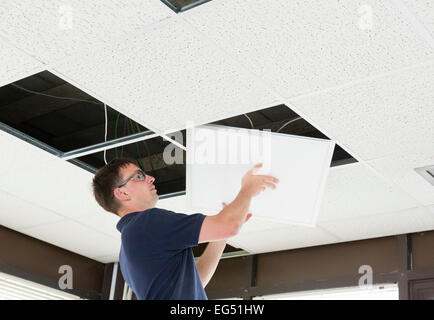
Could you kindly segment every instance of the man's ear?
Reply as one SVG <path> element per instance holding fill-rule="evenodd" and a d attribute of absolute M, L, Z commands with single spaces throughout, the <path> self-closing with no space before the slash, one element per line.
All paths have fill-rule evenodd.
<path fill-rule="evenodd" d="M 115 188 L 113 192 L 114 192 L 114 196 L 119 200 L 129 200 L 130 198 L 128 194 L 120 190 L 122 189 L 119 188 Z"/>

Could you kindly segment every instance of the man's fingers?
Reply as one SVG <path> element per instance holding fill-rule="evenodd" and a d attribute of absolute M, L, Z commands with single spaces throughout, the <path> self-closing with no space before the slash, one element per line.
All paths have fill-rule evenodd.
<path fill-rule="evenodd" d="M 252 216 L 251 212 L 250 214 L 249 212 L 246 217 L 245 222 L 247 222 Z"/>
<path fill-rule="evenodd" d="M 255 165 L 250 171 L 251 173 L 255 173 L 256 172 L 261 168 L 263 164 L 261 163 L 259 163 Z"/>
<path fill-rule="evenodd" d="M 270 182 L 264 182 L 264 184 L 268 187 L 273 188 L 271 189 L 276 189 L 276 185 Z"/>
<path fill-rule="evenodd" d="M 280 182 L 280 180 L 272 176 L 264 175 L 260 176 L 265 180 L 263 181 L 268 181 L 276 183 Z"/>

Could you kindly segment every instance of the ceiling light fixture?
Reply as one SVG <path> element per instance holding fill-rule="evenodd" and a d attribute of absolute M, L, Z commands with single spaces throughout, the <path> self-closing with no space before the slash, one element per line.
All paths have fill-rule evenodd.
<path fill-rule="evenodd" d="M 434 165 L 430 165 L 432 166 L 421 167 L 419 168 L 415 168 L 415 171 L 418 173 L 427 181 L 432 185 L 434 186 Z"/>
<path fill-rule="evenodd" d="M 183 12 L 200 5 L 210 1 L 212 0 L 160 0 L 176 13 Z"/>

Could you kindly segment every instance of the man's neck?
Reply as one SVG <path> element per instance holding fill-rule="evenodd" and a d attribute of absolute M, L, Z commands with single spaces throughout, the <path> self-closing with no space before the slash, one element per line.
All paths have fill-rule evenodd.
<path fill-rule="evenodd" d="M 121 219 L 122 217 L 132 213 L 137 212 L 144 211 L 152 208 L 154 207 L 144 207 L 146 208 L 134 209 L 127 209 L 119 213 L 118 214 L 118 215 Z"/>

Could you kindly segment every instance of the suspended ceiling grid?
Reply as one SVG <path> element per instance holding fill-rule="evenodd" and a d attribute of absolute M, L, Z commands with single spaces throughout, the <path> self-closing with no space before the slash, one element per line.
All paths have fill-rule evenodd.
<path fill-rule="evenodd" d="M 433 164 L 432 138 L 434 77 L 433 69 L 434 47 L 433 5 L 425 1 L 369 1 L 323 2 L 249 1 L 239 2 L 214 0 L 177 17 L 158 1 L 125 3 L 121 1 L 106 1 L 103 7 L 81 1 L 63 2 L 74 8 L 74 28 L 66 31 L 44 25 L 47 20 L 52 27 L 58 20 L 58 7 L 48 8 L 44 1 L 1 1 L 0 13 L 7 18 L 0 21 L 0 57 L 9 64 L 1 67 L 0 83 L 6 84 L 41 70 L 41 66 L 146 126 L 161 132 L 185 128 L 187 121 L 202 124 L 289 101 L 290 107 L 331 138 L 340 142 L 360 163 L 331 169 L 318 228 L 309 231 L 309 237 L 303 237 L 303 229 L 297 233 L 292 227 L 256 224 L 252 219 L 232 242 L 253 252 L 261 252 L 433 229 L 434 199 L 432 187 L 414 172 L 413 168 Z M 101 211 L 81 186 L 90 182 L 90 174 L 83 176 L 74 171 L 69 186 L 50 176 L 55 165 L 58 176 L 74 167 L 67 162 L 49 163 L 35 150 L 35 158 L 28 159 L 28 146 L 13 138 L 2 135 L 2 145 L 9 145 L 10 154 L 1 159 L 2 177 L 0 189 L 8 193 L 11 207 L 23 201 L 45 213 L 48 222 L 37 226 L 39 221 L 16 221 L 2 207 L 2 224 L 31 235 L 101 261 L 107 261 L 116 256 L 119 235 L 111 233 L 117 217 Z M 69 197 L 66 206 L 59 206 L 45 194 L 26 184 L 15 186 L 13 181 L 31 179 L 33 174 L 40 190 L 62 190 L 64 195 L 82 191 L 80 204 Z M 363 3 L 373 7 L 373 28 L 367 31 L 356 28 L 359 17 L 357 10 Z M 74 230 L 88 240 L 81 243 L 61 231 Z M 265 243 L 253 242 L 278 229 L 278 236 Z M 110 248 L 97 249 L 106 236 L 117 242 Z M 11 177 L 8 166 L 23 168 Z M 46 170 L 45 180 L 36 174 Z M 163 207 L 167 199 L 158 203 Z"/>

